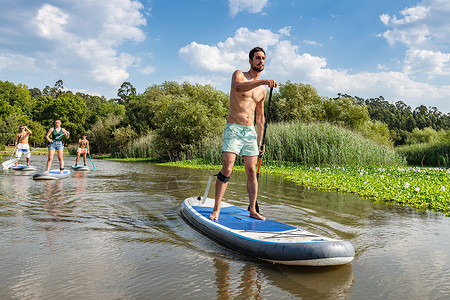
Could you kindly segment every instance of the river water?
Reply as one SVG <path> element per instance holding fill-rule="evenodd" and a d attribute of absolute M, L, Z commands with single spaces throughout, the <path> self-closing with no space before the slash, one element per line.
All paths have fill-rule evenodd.
<path fill-rule="evenodd" d="M 184 198 L 202 195 L 208 178 L 213 171 L 195 170 L 160 166 L 150 163 L 134 163 L 93 160 L 98 170 L 87 172 L 75 172 L 67 179 L 51 181 L 32 181 L 31 173 L 0 170 L 0 299 L 450 299 L 450 219 L 436 213 L 420 212 L 404 207 L 379 204 L 354 196 L 305 188 L 286 181 L 281 177 L 261 174 L 259 200 L 260 210 L 269 218 L 304 228 L 315 233 L 348 240 L 355 246 L 356 258 L 351 264 L 338 267 L 286 267 L 259 261 L 235 252 L 215 243 L 188 225 L 180 215 L 180 204 Z M 225 198 L 228 202 L 247 207 L 245 174 L 235 172 L 232 176 Z M 32 164 L 42 171 L 47 157 L 33 156 Z M 67 157 L 66 165 L 73 163 L 74 157 Z"/>

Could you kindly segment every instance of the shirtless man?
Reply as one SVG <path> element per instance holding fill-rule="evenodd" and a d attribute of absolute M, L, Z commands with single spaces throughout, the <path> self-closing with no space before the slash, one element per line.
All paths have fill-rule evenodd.
<path fill-rule="evenodd" d="M 17 149 L 15 157 L 18 158 L 22 157 L 24 153 L 26 158 L 27 164 L 28 167 L 30 163 L 30 158 L 31 156 L 28 141 L 29 136 L 32 134 L 32 131 L 28 129 L 26 125 L 21 125 L 20 128 L 20 133 L 16 135 L 15 146 Z M 15 164 L 16 168 L 18 165 L 18 160 Z"/>
<path fill-rule="evenodd" d="M 241 155 L 244 161 L 245 169 L 247 176 L 247 189 L 250 205 L 249 209 L 251 217 L 265 221 L 265 217 L 259 214 L 256 210 L 256 204 L 258 185 L 256 174 L 256 168 L 257 158 L 259 151 L 264 152 L 264 148 L 261 149 L 263 128 L 264 126 L 264 102 L 266 95 L 266 90 L 265 85 L 271 88 L 277 86 L 276 80 L 259 80 L 258 77 L 264 68 L 265 60 L 265 52 L 261 47 L 256 47 L 249 52 L 249 61 L 250 67 L 249 71 L 245 72 L 237 70 L 233 73 L 231 85 L 230 98 L 230 112 L 227 118 L 227 124 L 224 132 L 223 145 L 223 163 L 222 168 L 217 177 L 215 193 L 215 203 L 212 214 L 208 217 L 214 220 L 218 220 L 220 212 L 220 204 L 226 190 L 229 179 L 236 159 L 236 155 Z M 254 128 L 255 111 L 256 109 L 256 119 L 257 135 Z"/>

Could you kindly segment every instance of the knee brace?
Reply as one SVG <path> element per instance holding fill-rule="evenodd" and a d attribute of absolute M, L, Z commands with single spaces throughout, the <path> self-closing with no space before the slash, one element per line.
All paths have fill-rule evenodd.
<path fill-rule="evenodd" d="M 218 180 L 224 183 L 227 183 L 229 181 L 230 177 L 228 175 L 228 177 L 224 175 L 220 172 L 216 175 Z"/>

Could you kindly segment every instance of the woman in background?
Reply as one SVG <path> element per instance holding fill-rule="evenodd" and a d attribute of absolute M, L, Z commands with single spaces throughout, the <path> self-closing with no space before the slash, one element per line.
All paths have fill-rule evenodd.
<path fill-rule="evenodd" d="M 48 150 L 48 155 L 47 168 L 45 172 L 48 173 L 50 170 L 55 150 L 56 150 L 59 162 L 60 168 L 60 173 L 63 173 L 64 168 L 63 153 L 63 148 L 62 137 L 65 136 L 68 138 L 70 134 L 68 131 L 61 127 L 62 123 L 60 119 L 56 119 L 54 127 L 50 129 L 45 137 L 50 143 Z"/>

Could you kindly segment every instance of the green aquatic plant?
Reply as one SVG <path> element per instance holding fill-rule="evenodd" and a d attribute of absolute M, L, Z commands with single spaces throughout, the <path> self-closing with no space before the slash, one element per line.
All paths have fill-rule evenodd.
<path fill-rule="evenodd" d="M 430 210 L 443 213 L 450 217 L 450 169 L 440 168 L 407 167 L 401 166 L 373 167 L 342 166 L 326 167 L 307 167 L 294 163 L 276 161 L 263 163 L 262 173 L 281 174 L 288 180 L 300 185 L 325 190 L 332 190 L 340 192 L 355 194 L 379 202 L 394 204 L 407 205 L 420 210 Z M 191 168 L 220 170 L 221 165 L 211 165 L 205 160 L 187 160 L 165 164 L 166 165 Z M 243 171 L 243 166 L 235 166 L 234 171 Z"/>

